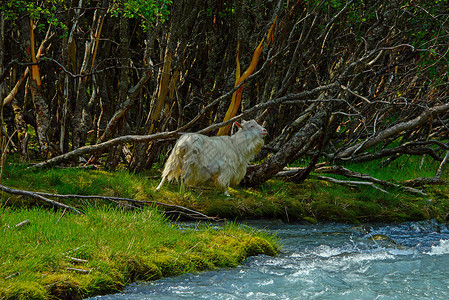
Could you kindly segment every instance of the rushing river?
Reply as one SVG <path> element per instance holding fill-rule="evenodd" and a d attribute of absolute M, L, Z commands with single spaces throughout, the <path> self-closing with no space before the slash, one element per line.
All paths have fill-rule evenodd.
<path fill-rule="evenodd" d="M 433 221 L 396 224 L 373 224 L 356 226 L 339 224 L 293 225 L 278 223 L 251 223 L 250 226 L 266 229 L 276 234 L 283 245 L 282 252 L 278 257 L 258 256 L 247 259 L 243 265 L 235 269 L 211 271 L 158 280 L 153 282 L 142 282 L 129 285 L 122 293 L 97 297 L 92 299 L 259 299 L 449 299 L 449 230 L 447 226 Z"/>

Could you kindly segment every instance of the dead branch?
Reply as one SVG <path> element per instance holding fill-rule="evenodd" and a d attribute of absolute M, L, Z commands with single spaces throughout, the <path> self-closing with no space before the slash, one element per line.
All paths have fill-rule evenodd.
<path fill-rule="evenodd" d="M 73 207 L 70 206 L 47 198 L 37 193 L 23 190 L 19 190 L 6 187 L 7 186 L 0 185 L 0 189 L 4 192 L 8 193 L 9 194 L 20 195 L 37 199 L 48 203 L 54 206 L 56 206 L 62 208 L 69 209 L 73 211 L 78 214 L 82 215 L 82 213 Z"/>
<path fill-rule="evenodd" d="M 305 167 L 284 167 L 282 171 L 279 172 L 274 176 L 279 177 L 288 177 L 296 175 L 298 172 L 302 172 L 307 168 Z M 327 164 L 326 162 L 322 162 L 317 164 L 316 164 L 315 168 L 317 169 L 323 167 Z"/>
<path fill-rule="evenodd" d="M 87 260 L 78 258 L 67 256 L 68 259 L 73 263 L 77 263 L 77 264 L 90 262 Z"/>
<path fill-rule="evenodd" d="M 405 191 L 410 193 L 417 194 L 427 197 L 427 194 L 420 190 L 401 185 L 386 181 L 378 179 L 373 177 L 368 174 L 356 172 L 350 170 L 341 166 L 327 166 L 318 168 L 314 172 L 320 173 L 335 174 L 365 180 L 369 182 L 375 183 L 387 187 L 397 188 Z"/>
<path fill-rule="evenodd" d="M 329 177 L 321 176 L 317 176 L 318 179 L 334 183 L 351 187 L 364 186 L 369 186 L 384 193 L 388 194 L 390 193 L 385 190 L 376 186 L 373 182 L 359 181 L 351 181 L 339 180 Z"/>
<path fill-rule="evenodd" d="M 293 176 L 300 172 L 304 171 L 307 168 L 303 167 L 285 167 L 284 169 L 276 174 L 275 177 L 288 177 Z"/>
<path fill-rule="evenodd" d="M 441 176 L 444 168 L 449 158 L 449 150 L 447 151 L 446 152 L 445 156 L 440 164 L 435 176 L 436 178 L 440 179 Z"/>
<path fill-rule="evenodd" d="M 439 185 L 446 184 L 447 182 L 441 179 L 434 177 L 420 177 L 402 182 L 402 184 L 407 186 L 414 187 L 422 186 L 427 185 Z"/>
<path fill-rule="evenodd" d="M 448 103 L 433 107 L 424 111 L 417 117 L 408 121 L 402 122 L 388 128 L 384 130 L 362 142 L 356 144 L 344 150 L 337 155 L 337 158 L 344 159 L 351 159 L 352 156 L 367 149 L 372 147 L 401 132 L 415 128 L 428 120 L 433 116 L 449 111 L 449 103 Z"/>
<path fill-rule="evenodd" d="M 433 159 L 438 161 L 442 161 L 442 158 L 436 153 L 434 149 L 427 147 L 419 146 L 414 143 L 406 143 L 406 144 L 399 146 L 391 148 L 381 150 L 375 153 L 363 153 L 358 156 L 352 158 L 351 161 L 354 162 L 363 162 L 370 161 L 398 154 L 417 155 L 422 155 L 426 154 L 433 158 Z"/>
<path fill-rule="evenodd" d="M 140 143 L 147 142 L 158 139 L 162 139 L 171 138 L 179 135 L 179 129 L 174 131 L 164 132 L 148 135 L 131 135 L 121 136 L 96 145 L 85 146 L 78 148 L 74 150 L 61 155 L 55 157 L 43 162 L 32 165 L 29 167 L 30 169 L 41 168 L 46 168 L 54 166 L 63 163 L 76 160 L 79 157 L 83 155 L 95 153 L 99 153 L 103 152 L 111 147 L 121 144 L 128 143 Z"/>
<path fill-rule="evenodd" d="M 91 269 L 89 270 L 77 268 L 72 268 L 68 267 L 70 268 L 65 268 L 69 271 L 72 271 L 77 273 L 86 274 L 91 272 L 92 271 Z"/>
<path fill-rule="evenodd" d="M 21 272 L 16 272 L 12 274 L 6 277 L 5 276 L 5 280 L 11 279 L 12 278 L 21 274 Z"/>
<path fill-rule="evenodd" d="M 155 205 L 160 206 L 177 209 L 176 212 L 183 214 L 194 219 L 204 219 L 216 221 L 222 220 L 216 217 L 211 217 L 204 214 L 200 212 L 182 206 L 170 204 L 154 201 L 142 200 L 138 200 L 129 198 L 113 197 L 94 195 L 65 195 L 46 193 L 40 192 L 36 192 L 36 194 L 47 197 L 51 197 L 67 199 L 95 199 L 105 201 L 111 201 L 116 203 L 129 202 L 134 204 L 147 205 Z M 167 211 L 164 213 L 173 213 L 173 211 Z"/>
<path fill-rule="evenodd" d="M 16 224 L 15 226 L 16 228 L 20 228 L 30 225 L 31 223 L 29 219 L 27 219 L 21 222 Z"/>
<path fill-rule="evenodd" d="M 20 195 L 33 198 L 44 201 L 53 205 L 66 209 L 70 209 L 78 214 L 82 214 L 81 212 L 74 208 L 68 205 L 52 200 L 46 197 L 52 197 L 64 199 L 96 199 L 104 201 L 110 201 L 124 205 L 123 202 L 129 202 L 134 204 L 149 205 L 147 204 L 153 205 L 162 206 L 175 209 L 179 213 L 194 219 L 200 219 L 218 221 L 222 220 L 217 217 L 211 217 L 199 212 L 182 206 L 170 204 L 154 201 L 145 201 L 128 198 L 115 197 L 111 197 L 95 195 L 64 195 L 40 192 L 34 192 L 22 190 L 13 189 L 0 185 L 0 189 L 5 192 L 11 194 Z M 135 208 L 137 207 L 128 204 L 124 204 Z M 172 213 L 175 211 L 169 211 L 165 213 Z M 15 226 L 19 227 L 20 223 Z M 21 223 L 25 223 L 25 221 Z"/>
<path fill-rule="evenodd" d="M 403 182 L 404 185 L 413 187 L 427 185 L 439 185 L 446 184 L 447 182 L 441 178 L 442 173 L 445 166 L 449 158 L 449 149 L 439 166 L 435 176 L 433 177 L 421 177 L 410 180 Z"/>

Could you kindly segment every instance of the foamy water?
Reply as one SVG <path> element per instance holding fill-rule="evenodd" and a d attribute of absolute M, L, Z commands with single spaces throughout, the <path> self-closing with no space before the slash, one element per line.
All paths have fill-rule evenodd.
<path fill-rule="evenodd" d="M 434 246 L 431 246 L 431 250 L 426 254 L 433 255 L 440 255 L 449 254 L 449 240 L 440 240 L 439 244 Z"/>
<path fill-rule="evenodd" d="M 149 282 L 132 283 L 122 293 L 93 298 L 94 299 L 449 299 L 449 231 L 446 225 L 438 224 L 433 221 L 387 225 L 372 225 L 356 226 L 336 224 L 301 225 L 291 225 L 275 223 L 254 223 L 250 225 L 262 228 L 266 228 L 278 235 L 284 245 L 282 253 L 277 257 L 259 256 L 250 258 L 241 266 L 235 269 L 204 272 L 197 274 L 191 274 Z"/>

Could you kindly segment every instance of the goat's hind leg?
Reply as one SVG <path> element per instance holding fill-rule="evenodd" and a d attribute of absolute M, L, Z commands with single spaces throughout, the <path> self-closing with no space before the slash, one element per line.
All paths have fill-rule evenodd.
<path fill-rule="evenodd" d="M 229 190 L 230 182 L 222 173 L 218 175 L 215 181 L 216 186 L 223 189 L 224 193 L 227 197 L 231 197 L 230 196 Z"/>

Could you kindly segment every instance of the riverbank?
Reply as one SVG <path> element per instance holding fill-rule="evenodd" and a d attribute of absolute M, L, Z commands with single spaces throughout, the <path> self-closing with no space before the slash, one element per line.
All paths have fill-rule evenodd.
<path fill-rule="evenodd" d="M 184 195 L 180 196 L 178 183 L 166 184 L 160 194 L 157 195 L 158 199 L 164 202 L 180 205 L 199 210 L 207 215 L 239 220 L 252 219 L 280 219 L 286 223 L 303 222 L 309 223 L 324 222 L 362 223 L 369 222 L 399 222 L 435 219 L 439 222 L 449 222 L 449 185 L 443 183 L 449 181 L 448 172 L 443 172 L 440 179 L 443 184 L 419 184 L 413 187 L 406 185 L 412 180 L 418 178 L 423 182 L 428 178 L 432 179 L 439 166 L 439 162 L 425 160 L 418 157 L 400 157 L 388 165 L 382 165 L 376 161 L 365 163 L 350 164 L 340 167 L 355 177 L 333 174 L 325 167 L 323 172 L 314 172 L 301 184 L 289 182 L 287 177 L 276 177 L 256 188 L 231 187 L 231 197 L 226 197 L 213 187 L 189 189 Z M 158 182 L 158 178 L 151 180 L 151 186 L 156 186 Z"/>
<path fill-rule="evenodd" d="M 283 245 L 281 254 L 275 257 L 258 256 L 248 259 L 242 267 L 198 274 L 187 274 L 177 278 L 168 278 L 149 283 L 133 283 L 120 293 L 91 299 L 96 300 L 176 299 L 188 300 L 207 299 L 340 299 L 348 300 L 365 299 L 449 299 L 449 291 L 447 284 L 449 261 L 449 229 L 447 224 L 437 224 L 434 220 L 393 224 L 366 224 L 358 226 L 338 223 L 300 224 L 288 224 L 268 220 L 251 222 L 251 226 L 257 226 L 276 233 Z"/>
<path fill-rule="evenodd" d="M 218 225 L 204 225 L 194 228 L 182 228 L 175 224 L 168 222 L 164 216 L 154 208 L 146 208 L 141 211 L 129 211 L 108 207 L 87 207 L 82 216 L 39 208 L 27 209 L 13 209 L 3 207 L 0 211 L 2 241 L 0 245 L 0 299 L 80 299 L 90 296 L 116 292 L 120 290 L 126 285 L 137 280 L 147 281 L 180 274 L 220 268 L 235 267 L 249 256 L 264 254 L 274 256 L 278 250 L 276 242 L 272 236 L 229 222 Z M 15 226 L 26 220 L 25 226 Z"/>

